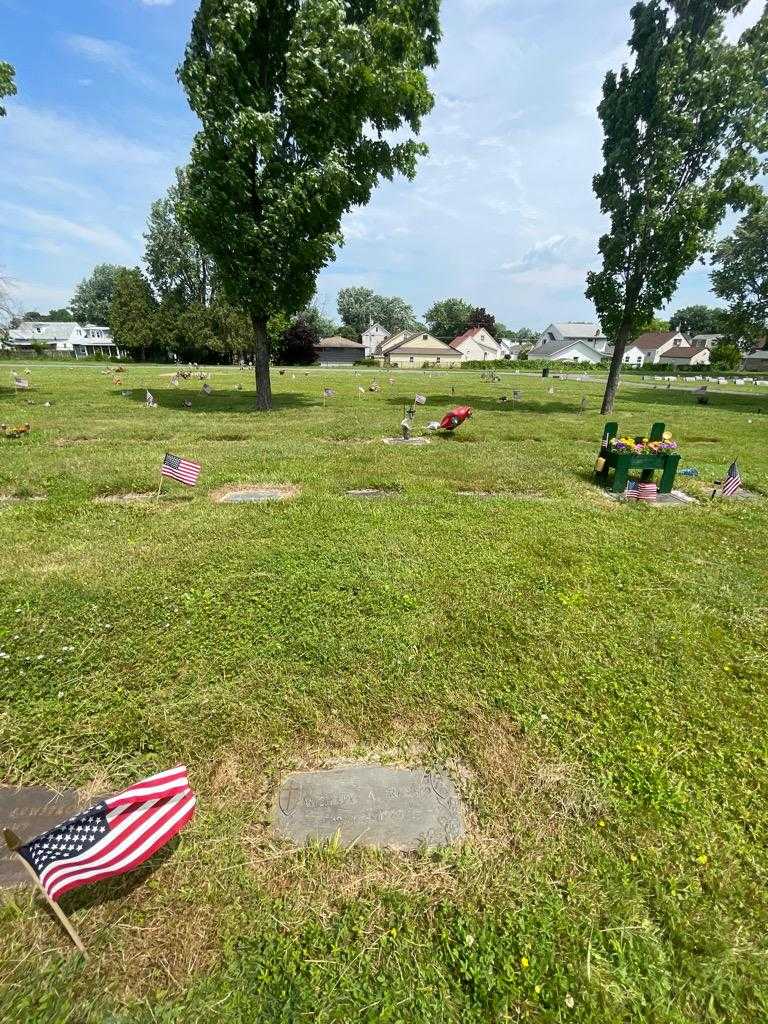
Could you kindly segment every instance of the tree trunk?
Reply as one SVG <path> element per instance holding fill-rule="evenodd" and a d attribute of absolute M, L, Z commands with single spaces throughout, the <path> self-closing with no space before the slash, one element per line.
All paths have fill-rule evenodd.
<path fill-rule="evenodd" d="M 254 364 L 256 387 L 256 410 L 261 411 L 272 411 L 272 397 L 269 367 L 269 348 L 267 336 L 267 318 L 253 313 L 251 319 L 254 336 Z"/>
<path fill-rule="evenodd" d="M 615 397 L 618 387 L 623 358 L 630 335 L 630 325 L 626 316 L 622 321 L 617 336 L 608 376 L 601 410 L 601 414 L 612 413 Z"/>

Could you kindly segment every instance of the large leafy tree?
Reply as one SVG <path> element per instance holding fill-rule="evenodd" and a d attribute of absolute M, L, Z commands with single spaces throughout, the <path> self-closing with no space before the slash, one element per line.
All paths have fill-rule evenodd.
<path fill-rule="evenodd" d="M 485 328 L 492 337 L 496 338 L 498 335 L 496 318 L 483 307 L 476 307 L 471 311 L 466 327 L 480 327 Z"/>
<path fill-rule="evenodd" d="M 768 331 L 768 205 L 759 205 L 749 211 L 731 235 L 720 242 L 716 247 L 712 258 L 713 268 L 711 278 L 714 292 L 729 304 L 730 334 L 740 336 L 748 343 L 758 336 L 765 336 Z"/>
<path fill-rule="evenodd" d="M 432 335 L 445 340 L 451 340 L 467 329 L 467 325 L 474 308 L 472 304 L 461 298 L 447 298 L 436 302 L 425 312 L 425 321 Z"/>
<path fill-rule="evenodd" d="M 671 296 L 681 275 L 713 244 L 713 233 L 730 205 L 741 209 L 755 193 L 751 182 L 761 168 L 756 152 L 764 150 L 766 95 L 766 17 L 733 44 L 724 37 L 725 16 L 743 11 L 747 0 L 645 0 L 632 7 L 631 63 L 607 74 L 598 111 L 604 128 L 604 169 L 593 180 L 603 213 L 610 217 L 610 231 L 601 238 L 602 269 L 588 274 L 587 296 L 594 301 L 604 332 L 616 342 L 601 411 L 612 411 L 626 344 Z"/>
<path fill-rule="evenodd" d="M 150 284 L 139 268 L 127 269 L 122 267 L 116 276 L 109 317 L 109 321 L 113 334 L 118 345 L 145 360 L 155 344 L 156 336 L 156 302 Z"/>
<path fill-rule="evenodd" d="M 378 323 L 392 333 L 401 330 L 416 330 L 419 324 L 412 307 L 406 300 L 398 296 L 381 296 L 369 288 L 356 286 L 341 289 L 337 298 L 337 309 L 343 325 L 354 328 L 358 338 L 371 323 Z"/>
<path fill-rule="evenodd" d="M 315 347 L 319 339 L 317 332 L 305 318 L 299 317 L 282 335 L 277 346 L 276 356 L 278 361 L 286 365 L 308 365 L 316 361 Z"/>
<path fill-rule="evenodd" d="M 253 327 L 258 410 L 272 408 L 267 323 L 273 312 L 295 313 L 311 301 L 317 272 L 334 258 L 334 247 L 342 241 L 341 218 L 351 207 L 366 203 L 380 177 L 392 178 L 397 172 L 414 177 L 417 158 L 426 149 L 407 133 L 416 133 L 433 104 L 424 69 L 437 63 L 439 0 L 201 0 L 179 76 L 202 127 L 193 145 L 183 217 L 202 247 L 214 258 L 228 301 L 249 312 Z"/>
<path fill-rule="evenodd" d="M 70 307 L 74 319 L 82 323 L 92 323 L 111 327 L 110 314 L 118 278 L 127 268 L 110 264 L 100 264 L 95 267 L 90 276 L 82 280 L 77 286 Z"/>
<path fill-rule="evenodd" d="M 15 70 L 12 65 L 4 61 L 0 61 L 0 99 L 10 96 L 16 95 L 17 89 L 15 82 Z M 7 112 L 5 107 L 0 104 L 0 117 L 5 116 Z"/>
<path fill-rule="evenodd" d="M 724 333 L 726 328 L 727 314 L 724 309 L 700 304 L 696 304 L 679 309 L 669 317 L 669 329 L 678 330 L 686 334 L 715 334 Z"/>
<path fill-rule="evenodd" d="M 215 283 L 215 270 L 212 259 L 201 247 L 183 221 L 181 215 L 182 205 L 187 192 L 186 170 L 177 168 L 175 184 L 170 187 L 165 196 L 152 204 L 144 237 L 146 243 L 144 260 L 148 270 L 150 280 L 161 301 L 174 294 L 183 305 L 198 304 L 204 307 L 209 306 L 213 298 Z"/>

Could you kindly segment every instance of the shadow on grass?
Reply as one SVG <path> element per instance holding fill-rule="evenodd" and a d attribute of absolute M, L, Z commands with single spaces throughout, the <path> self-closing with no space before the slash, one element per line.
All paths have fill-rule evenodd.
<path fill-rule="evenodd" d="M 62 897 L 62 909 L 68 914 L 78 910 L 86 909 L 125 899 L 152 876 L 173 854 L 181 838 L 176 836 L 136 870 L 120 876 L 86 885 Z"/>
<path fill-rule="evenodd" d="M 646 388 L 633 391 L 631 393 L 619 391 L 617 401 L 622 405 L 631 403 L 635 405 L 664 405 L 676 408 L 727 410 L 747 413 L 768 414 L 768 396 L 757 391 L 740 394 L 719 392 L 708 392 L 708 404 L 700 405 L 697 401 L 697 396 L 691 392 L 668 390 L 662 386 L 656 388 Z M 616 418 L 621 418 L 619 412 Z"/>
<path fill-rule="evenodd" d="M 159 408 L 191 414 L 206 412 L 255 413 L 255 396 L 251 393 L 229 390 L 213 390 L 210 396 L 205 395 L 198 389 L 176 389 L 171 390 L 150 390 Z M 273 394 L 273 411 L 322 406 L 322 395 L 315 399 L 300 395 L 299 394 Z M 143 406 L 146 404 L 146 388 L 131 388 L 131 394 L 124 396 L 124 400 Z M 119 398 L 123 397 L 121 389 L 111 392 Z M 184 406 L 185 401 L 192 402 L 191 407 Z"/>
<path fill-rule="evenodd" d="M 569 402 L 559 401 L 542 402 L 534 400 L 527 401 L 524 396 L 522 400 L 512 402 L 511 389 L 507 392 L 501 391 L 498 396 L 475 396 L 468 393 L 451 396 L 429 395 L 427 410 L 430 418 L 434 412 L 436 418 L 443 415 L 451 409 L 459 405 L 470 405 L 474 413 L 481 411 L 499 411 L 531 413 L 565 413 L 572 414 L 580 412 L 580 396 Z M 401 408 L 410 400 L 395 396 L 386 398 L 387 404 Z M 500 400 L 501 396 L 506 394 L 509 400 L 505 402 Z M 594 412 L 597 406 L 592 409 L 585 410 Z"/>

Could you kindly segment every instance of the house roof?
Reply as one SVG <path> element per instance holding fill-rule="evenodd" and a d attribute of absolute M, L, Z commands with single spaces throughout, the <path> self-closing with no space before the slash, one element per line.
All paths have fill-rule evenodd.
<path fill-rule="evenodd" d="M 561 334 L 564 338 L 573 339 L 584 339 L 586 338 L 596 340 L 604 337 L 603 333 L 599 324 L 587 322 L 565 322 L 552 324 Z"/>
<path fill-rule="evenodd" d="M 599 357 L 602 355 L 587 342 L 579 339 L 572 340 L 548 342 L 541 345 L 537 345 L 529 354 L 532 359 L 556 355 L 576 345 L 582 345 L 590 350 Z"/>
<path fill-rule="evenodd" d="M 370 324 L 364 333 L 368 333 L 370 331 L 384 332 L 387 336 L 389 333 L 385 327 L 377 322 L 373 322 L 375 323 Z"/>
<path fill-rule="evenodd" d="M 477 326 L 468 329 L 459 335 L 455 337 L 452 341 L 448 343 L 453 349 L 458 349 L 462 341 L 466 340 L 480 331 L 484 329 L 484 328 Z"/>
<path fill-rule="evenodd" d="M 747 354 L 744 358 L 749 359 L 768 360 L 768 349 L 758 349 Z"/>
<path fill-rule="evenodd" d="M 14 340 L 32 340 L 51 341 L 68 340 L 72 334 L 73 330 L 81 325 L 71 321 L 57 322 L 28 321 L 20 322 L 18 327 L 9 331 L 9 339 Z"/>
<path fill-rule="evenodd" d="M 632 343 L 639 348 L 647 350 L 654 350 L 659 348 L 671 340 L 679 336 L 679 332 L 675 331 L 670 331 L 666 332 L 648 332 L 641 335 Z"/>
<path fill-rule="evenodd" d="M 402 349 L 409 354 L 432 355 L 441 355 L 446 354 L 454 355 L 450 345 L 437 339 L 425 332 L 416 332 L 408 335 L 394 345 L 385 349 L 387 356 Z"/>
<path fill-rule="evenodd" d="M 332 337 L 321 339 L 315 348 L 322 349 L 351 349 L 362 350 L 363 346 L 359 342 L 338 336 L 332 336 Z"/>
<path fill-rule="evenodd" d="M 695 335 L 690 339 L 692 343 L 697 342 L 704 344 L 707 342 L 713 342 L 722 339 L 726 335 L 714 333 L 710 334 L 706 333 L 700 333 Z"/>
<path fill-rule="evenodd" d="M 676 346 L 665 351 L 662 355 L 662 360 L 668 358 L 691 358 L 707 350 L 706 346 L 701 345 L 699 346 Z"/>

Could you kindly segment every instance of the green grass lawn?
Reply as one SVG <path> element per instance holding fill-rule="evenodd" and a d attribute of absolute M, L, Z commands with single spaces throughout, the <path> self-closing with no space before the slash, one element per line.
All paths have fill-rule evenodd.
<path fill-rule="evenodd" d="M 199 796 L 199 815 L 176 843 L 133 874 L 78 890 L 61 900 L 92 955 L 86 965 L 31 893 L 0 896 L 0 1020 L 84 1024 L 408 1022 L 759 1022 L 768 1019 L 767 809 L 768 497 L 750 503 L 710 501 L 711 484 L 736 456 L 749 489 L 768 495 L 768 393 L 729 386 L 702 408 L 689 393 L 623 384 L 616 415 L 623 433 L 645 434 L 654 420 L 666 421 L 701 480 L 677 479 L 700 503 L 681 510 L 623 506 L 604 498 L 590 482 L 602 426 L 600 385 L 504 375 L 500 384 L 481 383 L 479 373 L 381 373 L 382 393 L 357 395 L 374 371 L 274 371 L 275 413 L 252 413 L 253 378 L 234 369 L 214 368 L 210 398 L 193 381 L 173 390 L 168 367 L 129 365 L 126 398 L 98 366 L 32 363 L 29 396 L 0 387 L 0 422 L 32 424 L 28 437 L 0 441 L 0 495 L 45 498 L 0 503 L 0 725 L 3 782 L 112 790 L 184 760 Z M 467 805 L 467 841 L 459 847 L 410 855 L 330 846 L 294 850 L 271 831 L 271 804 L 282 773 L 355 758 L 443 767 L 455 778 Z M 411 450 L 385 446 L 381 436 L 397 433 L 405 397 L 426 393 L 417 428 L 461 401 L 476 413 L 455 435 Z M 99 495 L 152 491 L 166 450 L 202 461 L 204 474 L 194 491 L 166 482 L 162 501 L 95 503 Z M 261 506 L 215 504 L 210 491 L 243 483 L 290 484 L 300 491 L 291 501 Z M 344 493 L 360 486 L 393 489 L 390 499 L 363 502 Z M 500 498 L 458 497 L 458 490 L 504 492 Z M 524 392 L 519 404 L 497 402 L 514 387 Z M 144 387 L 152 388 L 160 408 L 144 408 Z M 337 390 L 323 407 L 322 386 Z"/>

